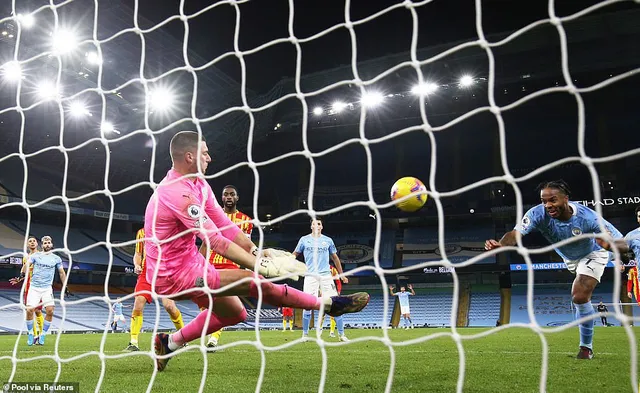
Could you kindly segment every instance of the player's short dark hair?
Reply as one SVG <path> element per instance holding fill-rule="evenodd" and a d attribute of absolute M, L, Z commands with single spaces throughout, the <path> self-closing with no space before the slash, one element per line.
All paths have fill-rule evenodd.
<path fill-rule="evenodd" d="M 225 189 L 232 189 L 237 193 L 235 194 L 239 194 L 238 189 L 233 185 L 227 185 L 223 187 L 223 194 Z"/>
<path fill-rule="evenodd" d="M 172 137 L 170 144 L 170 153 L 173 160 L 178 156 L 190 150 L 194 150 L 198 148 L 199 141 L 204 141 L 204 138 L 199 136 L 198 132 L 190 131 L 181 131 L 176 134 Z"/>
<path fill-rule="evenodd" d="M 323 223 L 323 219 L 321 217 L 317 217 L 313 218 L 313 216 L 310 220 L 310 224 L 313 224 L 314 221 L 318 221 L 322 223 Z"/>
<path fill-rule="evenodd" d="M 637 206 L 635 210 L 635 213 L 637 216 L 638 212 L 640 212 L 640 206 Z"/>
<path fill-rule="evenodd" d="M 555 180 L 541 183 L 538 185 L 537 190 L 540 191 L 546 188 L 552 188 L 560 191 L 566 195 L 570 197 L 571 193 L 570 189 L 568 185 L 564 180 L 560 179 L 559 180 Z"/>
<path fill-rule="evenodd" d="M 29 235 L 27 240 L 34 239 L 37 241 L 38 241 L 37 237 L 33 235 Z"/>

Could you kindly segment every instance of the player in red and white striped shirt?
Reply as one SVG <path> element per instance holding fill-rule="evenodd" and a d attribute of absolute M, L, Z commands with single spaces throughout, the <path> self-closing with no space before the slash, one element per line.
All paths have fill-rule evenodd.
<path fill-rule="evenodd" d="M 240 212 L 237 208 L 237 204 L 239 199 L 239 194 L 237 188 L 232 185 L 226 185 L 223 189 L 221 198 L 224 212 L 231 221 L 238 226 L 243 233 L 250 239 L 253 227 L 250 217 L 244 213 Z M 239 265 L 210 249 L 207 257 L 207 247 L 204 241 L 200 248 L 201 254 L 212 264 L 219 270 L 226 269 L 240 269 Z M 222 328 L 210 335 L 207 343 L 207 347 L 212 348 L 216 347 L 222 333 Z"/>

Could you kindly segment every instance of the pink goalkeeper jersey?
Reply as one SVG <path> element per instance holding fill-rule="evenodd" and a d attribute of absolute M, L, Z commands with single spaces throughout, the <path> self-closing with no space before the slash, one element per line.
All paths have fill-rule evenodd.
<path fill-rule="evenodd" d="M 192 177 L 183 177 L 172 168 L 163 179 L 150 199 L 145 212 L 145 235 L 150 238 L 154 235 L 160 240 L 160 247 L 151 240 L 145 241 L 145 247 L 148 281 L 152 282 L 154 271 L 158 269 L 158 277 L 172 276 L 197 264 L 198 249 L 195 242 L 196 237 L 212 239 L 217 236 L 222 236 L 232 241 L 241 230 L 226 215 L 216 199 L 209 184 L 204 179 Z M 183 234 L 167 242 L 162 241 L 173 237 L 183 232 Z M 157 264 L 160 249 L 161 249 L 161 263 Z M 157 214 L 154 227 L 154 216 L 157 204 Z"/>

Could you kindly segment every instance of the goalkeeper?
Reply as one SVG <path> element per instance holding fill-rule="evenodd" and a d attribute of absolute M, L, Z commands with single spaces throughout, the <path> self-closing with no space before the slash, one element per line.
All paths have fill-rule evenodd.
<path fill-rule="evenodd" d="M 181 131 L 173 137 L 170 144 L 170 150 L 173 166 L 156 189 L 149 202 L 145 214 L 145 231 L 151 239 L 146 241 L 145 248 L 147 259 L 147 278 L 155 292 L 162 295 L 176 295 L 175 298 L 189 298 L 200 307 L 208 308 L 211 312 L 202 312 L 192 321 L 174 334 L 159 333 L 154 340 L 157 370 L 163 371 L 170 357 L 164 356 L 180 348 L 183 344 L 220 329 L 244 321 L 247 315 L 243 305 L 237 296 L 263 297 L 264 302 L 276 306 L 288 306 L 297 308 L 323 310 L 330 315 L 337 316 L 347 313 L 360 311 L 368 303 L 369 295 L 365 293 L 323 298 L 307 294 L 284 285 L 277 285 L 265 280 L 254 281 L 254 272 L 239 269 L 218 271 L 199 253 L 195 243 L 196 234 L 216 252 L 248 269 L 254 270 L 266 277 L 287 276 L 296 279 L 307 271 L 305 265 L 297 261 L 289 254 L 265 249 L 260 255 L 257 248 L 226 215 L 214 196 L 210 186 L 202 176 L 211 160 L 206 143 L 195 131 Z M 211 296 L 204 290 L 192 290 L 200 287 L 207 287 L 213 290 L 224 288 L 221 292 Z"/>

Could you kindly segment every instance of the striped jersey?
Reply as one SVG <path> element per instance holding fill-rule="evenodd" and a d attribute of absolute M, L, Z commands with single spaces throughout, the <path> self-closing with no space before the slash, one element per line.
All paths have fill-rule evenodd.
<path fill-rule="evenodd" d="M 246 236 L 250 239 L 253 227 L 253 223 L 251 222 L 251 218 L 247 215 L 239 211 L 234 212 L 236 213 L 225 213 L 231 221 L 237 225 Z M 215 251 L 211 250 L 209 256 L 209 262 L 215 265 L 234 265 L 238 267 L 240 266 L 221 255 L 217 254 Z"/>
<path fill-rule="evenodd" d="M 144 244 L 145 232 L 144 228 L 142 228 L 137 231 L 136 236 L 136 240 L 137 242 L 135 246 L 135 251 L 136 253 L 140 253 L 141 257 L 141 265 L 142 271 L 141 275 L 144 276 L 146 273 L 146 255 L 144 249 Z"/>

